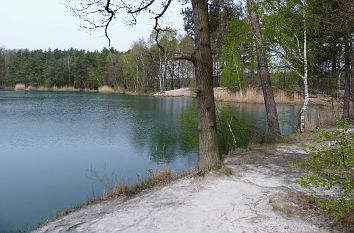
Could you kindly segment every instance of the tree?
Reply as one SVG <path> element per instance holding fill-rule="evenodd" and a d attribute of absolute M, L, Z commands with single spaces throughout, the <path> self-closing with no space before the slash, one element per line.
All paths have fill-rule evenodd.
<path fill-rule="evenodd" d="M 195 27 L 195 56 L 194 63 L 195 67 L 196 87 L 198 112 L 199 148 L 199 167 L 203 170 L 209 169 L 219 165 L 219 156 L 216 131 L 216 122 L 215 105 L 213 91 L 213 71 L 210 40 L 209 30 L 208 9 L 208 4 L 206 0 L 192 0 L 193 16 Z"/>
<path fill-rule="evenodd" d="M 254 41 L 251 27 L 247 19 L 242 17 L 234 19 L 230 24 L 228 28 L 228 32 L 224 35 L 223 51 L 221 56 L 222 66 L 221 80 L 220 84 L 226 87 L 231 90 L 236 90 L 240 91 L 241 96 L 243 93 L 243 88 L 246 88 L 247 83 L 252 83 L 257 64 L 256 57 L 253 44 L 254 44 Z"/>
<path fill-rule="evenodd" d="M 344 28 L 345 32 L 344 39 L 344 57 L 345 75 L 344 94 L 343 113 L 342 118 L 348 120 L 350 117 L 350 99 L 352 72 L 353 67 L 351 67 L 351 59 L 353 52 L 352 42 L 353 24 L 354 5 L 350 1 L 340 0 L 339 2 L 340 14 L 344 19 Z"/>
<path fill-rule="evenodd" d="M 256 9 L 256 5 L 254 0 L 247 0 L 247 7 L 254 37 L 256 46 L 256 50 L 258 65 L 258 70 L 261 82 L 264 98 L 267 117 L 268 128 L 268 132 L 269 140 L 273 140 L 280 136 L 280 131 L 275 101 L 270 79 L 269 75 L 267 59 L 264 50 L 263 40 L 258 15 Z"/>
<path fill-rule="evenodd" d="M 349 1 L 315 0 L 273 0 L 266 3 L 268 15 L 264 17 L 268 25 L 268 36 L 272 44 L 272 52 L 276 55 L 277 59 L 282 60 L 285 64 L 284 66 L 301 77 L 304 90 L 304 103 L 300 113 L 300 131 L 304 131 L 305 114 L 309 100 L 309 91 L 310 87 L 314 91 L 338 96 L 342 87 L 344 87 L 344 95 L 343 116 L 349 117 L 350 87 L 350 53 L 352 53 L 351 44 L 351 29 L 353 20 L 353 9 Z M 343 69 L 345 72 L 344 82 L 342 86 L 341 79 Z"/>
<path fill-rule="evenodd" d="M 194 63 L 194 69 L 196 81 L 196 88 L 199 124 L 198 128 L 199 132 L 199 152 L 200 156 L 199 163 L 199 169 L 206 170 L 219 166 L 220 161 L 216 135 L 216 122 L 215 105 L 213 91 L 213 63 L 212 59 L 209 29 L 208 0 L 192 0 L 193 19 L 195 27 L 194 33 L 195 35 L 195 51 L 189 54 L 184 54 L 174 58 L 188 60 Z M 71 11 L 78 17 L 84 20 L 84 22 L 88 23 L 87 28 L 104 28 L 107 37 L 109 41 L 108 33 L 108 29 L 111 22 L 118 13 L 122 13 L 122 9 L 132 18 L 131 23 L 136 22 L 136 15 L 144 11 L 149 10 L 154 16 L 155 23 L 154 28 L 156 32 L 156 39 L 157 45 L 161 48 L 158 40 L 161 29 L 159 26 L 159 19 L 163 16 L 170 5 L 172 0 L 161 1 L 155 0 L 144 1 L 146 0 L 132 2 L 128 4 L 123 2 L 119 3 L 108 0 L 88 1 L 82 0 L 80 5 L 69 4 Z M 158 3 L 162 3 L 157 13 L 154 12 L 153 4 L 156 8 Z M 100 17 L 99 22 L 95 21 L 96 16 Z"/>

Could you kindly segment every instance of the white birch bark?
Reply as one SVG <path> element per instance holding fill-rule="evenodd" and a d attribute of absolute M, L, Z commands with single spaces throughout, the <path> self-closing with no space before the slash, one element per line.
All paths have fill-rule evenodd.
<path fill-rule="evenodd" d="M 304 75 L 302 76 L 304 87 L 304 102 L 300 112 L 300 133 L 304 132 L 305 128 L 305 122 L 306 112 L 308 105 L 309 101 L 308 82 L 308 68 L 307 49 L 307 35 L 306 20 L 307 8 L 307 4 L 306 0 L 301 0 L 303 7 L 303 16 L 304 38 L 303 51 L 304 71 Z"/>

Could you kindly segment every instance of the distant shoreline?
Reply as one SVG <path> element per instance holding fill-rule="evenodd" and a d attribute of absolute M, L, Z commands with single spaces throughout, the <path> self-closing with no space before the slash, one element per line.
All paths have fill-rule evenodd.
<path fill-rule="evenodd" d="M 76 88 L 72 86 L 68 86 L 58 87 L 54 86 L 49 88 L 42 86 L 35 87 L 31 86 L 25 87 L 23 84 L 18 88 L 10 86 L 0 86 L 0 91 L 39 91 L 62 92 L 87 92 L 107 94 L 122 94 L 138 96 L 170 97 L 182 97 L 195 98 L 196 96 L 192 88 L 183 88 L 159 92 L 145 92 L 130 91 L 119 88 L 113 88 L 109 86 L 102 86 L 97 89 L 81 88 Z M 214 87 L 214 95 L 215 101 L 222 102 L 246 103 L 253 104 L 264 104 L 263 92 L 260 89 L 250 88 L 234 92 L 222 87 Z M 303 98 L 302 94 L 297 92 L 289 93 L 283 90 L 274 90 L 275 103 L 280 104 L 288 104 L 303 105 Z M 334 101 L 333 105 L 337 105 L 337 101 L 329 96 L 327 96 L 320 94 L 310 96 L 310 105 L 316 105 L 329 106 Z"/>

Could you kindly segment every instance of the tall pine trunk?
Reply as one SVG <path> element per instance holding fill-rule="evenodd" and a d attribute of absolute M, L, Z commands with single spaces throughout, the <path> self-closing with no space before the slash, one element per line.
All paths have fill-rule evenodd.
<path fill-rule="evenodd" d="M 208 0 L 192 0 L 193 16 L 195 27 L 195 65 L 194 69 L 196 81 L 197 104 L 198 110 L 199 149 L 199 169 L 206 170 L 219 166 L 220 162 L 217 142 L 215 105 L 213 91 L 213 66 L 209 30 L 208 7 Z"/>
<path fill-rule="evenodd" d="M 268 129 L 268 140 L 274 141 L 276 138 L 280 136 L 280 131 L 277 113 L 275 101 L 270 79 L 269 75 L 268 66 L 265 54 L 263 47 L 263 41 L 259 21 L 258 15 L 255 9 L 256 5 L 254 0 L 247 0 L 247 5 L 249 16 L 251 23 L 253 34 L 255 39 L 257 60 L 258 62 L 258 68 L 259 76 L 261 80 L 267 117 Z"/>

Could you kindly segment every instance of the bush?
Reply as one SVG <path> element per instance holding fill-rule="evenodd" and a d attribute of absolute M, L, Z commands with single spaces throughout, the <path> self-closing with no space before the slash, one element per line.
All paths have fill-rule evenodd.
<path fill-rule="evenodd" d="M 309 149 L 311 156 L 306 159 L 301 169 L 307 173 L 299 179 L 300 186 L 312 188 L 314 190 L 313 197 L 316 202 L 324 211 L 333 215 L 336 221 L 338 221 L 353 215 L 354 203 L 354 133 L 349 131 L 349 125 L 347 121 L 338 121 L 338 128 L 330 131 L 320 131 L 321 142 L 319 146 L 311 146 Z M 325 190 L 330 191 L 333 193 L 330 198 L 320 198 L 320 192 Z"/>

